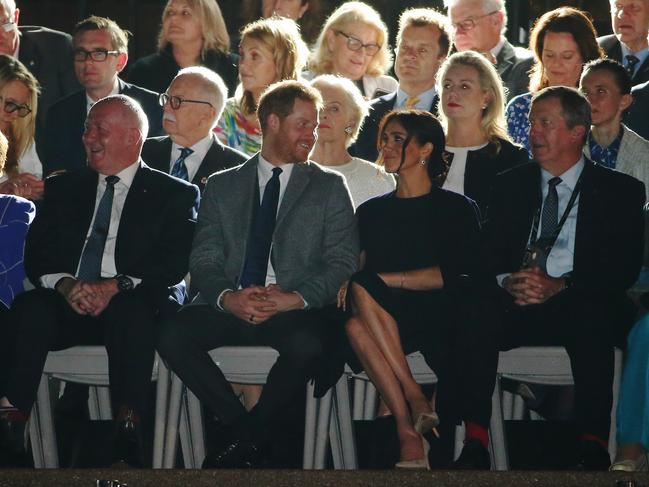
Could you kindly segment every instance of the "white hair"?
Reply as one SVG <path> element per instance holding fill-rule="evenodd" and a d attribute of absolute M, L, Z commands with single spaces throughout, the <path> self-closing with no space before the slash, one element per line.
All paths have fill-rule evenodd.
<path fill-rule="evenodd" d="M 217 73 L 210 69 L 203 66 L 192 66 L 181 69 L 177 74 L 172 82 L 181 76 L 193 76 L 198 82 L 207 95 L 212 98 L 213 106 L 216 112 L 216 116 L 214 122 L 214 127 L 221 116 L 228 94 L 227 88 L 222 78 Z"/>
<path fill-rule="evenodd" d="M 2 6 L 5 11 L 6 14 L 12 17 L 16 9 L 16 5 L 14 0 L 0 0 L 0 6 Z"/>
<path fill-rule="evenodd" d="M 507 28 L 507 20 L 508 20 L 506 7 L 505 0 L 481 0 L 479 3 L 481 4 L 484 14 L 488 14 L 494 12 L 502 12 L 503 16 L 503 25 L 501 29 L 501 33 L 504 34 Z M 448 9 L 455 5 L 464 0 L 444 0 L 444 7 Z"/>

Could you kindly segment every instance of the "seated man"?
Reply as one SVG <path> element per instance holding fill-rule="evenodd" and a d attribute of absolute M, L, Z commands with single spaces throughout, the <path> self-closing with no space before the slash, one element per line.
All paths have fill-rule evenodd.
<path fill-rule="evenodd" d="M 324 328 L 318 309 L 334 301 L 339 286 L 356 270 L 358 255 L 358 240 L 351 199 L 341 174 L 323 169 L 307 160 L 314 143 L 321 98 L 318 91 L 301 81 L 286 81 L 270 86 L 260 99 L 258 112 L 262 133 L 262 151 L 241 166 L 213 175 L 208 182 L 204 195 L 190 261 L 193 290 L 199 292 L 196 301 L 162 324 L 158 339 L 158 351 L 178 376 L 218 418 L 232 429 L 233 441 L 225 450 L 207 456 L 203 467 L 241 468 L 258 466 L 261 460 L 260 450 L 268 441 L 265 428 L 294 397 L 302 395 L 307 381 L 324 358 Z M 239 401 L 217 365 L 208 357 L 209 350 L 226 345 L 261 345 L 274 347 L 281 354 L 272 369 L 258 403 L 249 413 Z"/>
<path fill-rule="evenodd" d="M 162 119 L 163 128 L 168 135 L 147 139 L 142 149 L 142 158 L 151 167 L 196 184 L 202 192 L 210 175 L 214 173 L 243 163 L 248 158 L 243 154 L 222 144 L 212 131 L 220 117 L 227 97 L 227 89 L 220 76 L 208 68 L 196 66 L 181 69 L 160 99 L 164 112 Z"/>
<path fill-rule="evenodd" d="M 555 86 L 542 90 L 534 96 L 530 113 L 530 140 L 535 162 L 517 167 L 500 175 L 495 182 L 485 230 L 487 258 L 500 284 L 501 312 L 500 326 L 502 350 L 527 345 L 564 345 L 570 358 L 575 383 L 577 424 L 580 431 L 580 447 L 573 466 L 580 469 L 593 470 L 607 469 L 610 462 L 607 450 L 612 400 L 614 346 L 622 343 L 634 317 L 635 311 L 625 292 L 637 279 L 642 260 L 644 185 L 630 176 L 594 164 L 581 153 L 591 125 L 591 109 L 585 97 L 572 88 Z"/>
<path fill-rule="evenodd" d="M 118 76 L 128 62 L 128 33 L 112 20 L 104 17 L 91 16 L 75 25 L 73 33 L 73 48 L 74 72 L 83 89 L 57 101 L 51 108 L 42 131 L 37 138 L 38 151 L 43 163 L 43 172 L 45 176 L 58 171 L 74 169 L 87 166 L 86 155 L 81 139 L 87 114 L 93 104 L 102 98 L 114 94 L 123 94 L 135 99 L 140 104 L 148 119 L 148 136 L 161 135 L 161 113 L 157 93 L 124 82 Z"/>
<path fill-rule="evenodd" d="M 136 101 L 124 95 L 113 95 L 94 104 L 87 118 L 83 138 L 90 166 L 50 178 L 46 183 L 44 200 L 27 237 L 25 260 L 27 275 L 37 289 L 22 294 L 15 299 L 9 314 L 9 324 L 17 334 L 10 363 L 5 387 L 0 392 L 0 433 L 6 432 L 5 424 L 19 413 L 26 417 L 32 409 L 47 352 L 77 345 L 105 345 L 108 353 L 111 395 L 117 430 L 114 461 L 141 466 L 139 418 L 145 411 L 154 356 L 154 324 L 161 309 L 168 307 L 173 288 L 186 274 L 199 194 L 196 187 L 149 168 L 140 161 L 141 147 L 147 131 L 146 116 Z"/>

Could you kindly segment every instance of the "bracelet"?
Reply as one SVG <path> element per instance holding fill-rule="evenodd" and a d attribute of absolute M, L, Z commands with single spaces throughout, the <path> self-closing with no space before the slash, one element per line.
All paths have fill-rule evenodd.
<path fill-rule="evenodd" d="M 402 271 L 401 273 L 400 286 L 398 287 L 403 288 L 404 283 L 405 279 L 405 272 Z"/>

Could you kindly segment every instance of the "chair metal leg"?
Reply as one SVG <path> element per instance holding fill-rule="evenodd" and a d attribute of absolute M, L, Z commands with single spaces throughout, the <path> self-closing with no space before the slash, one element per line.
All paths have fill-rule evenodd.
<path fill-rule="evenodd" d="M 315 435 L 316 440 L 314 448 L 314 454 L 313 469 L 324 469 L 326 461 L 327 445 L 330 432 L 330 422 L 332 407 L 332 389 L 329 389 L 323 397 L 321 398 L 317 415 L 317 421 Z M 334 462 L 336 459 L 334 455 Z"/>
<path fill-rule="evenodd" d="M 43 464 L 44 468 L 58 468 L 59 464 L 58 459 L 58 453 L 54 423 L 52 414 L 50 393 L 49 388 L 49 380 L 47 375 L 42 374 L 37 394 L 39 422 L 42 440 Z"/>
<path fill-rule="evenodd" d="M 169 405 L 165 435 L 165 444 L 162 468 L 173 468 L 176 454 L 178 432 L 179 426 L 179 418 L 184 387 L 180 379 L 174 373 L 170 373 L 171 383 L 169 398 Z"/>
<path fill-rule="evenodd" d="M 513 407 L 512 416 L 508 417 L 505 413 L 504 415 L 504 419 L 508 419 L 521 420 L 524 418 L 525 410 L 526 409 L 525 402 L 522 396 L 517 394 L 513 396 Z"/>
<path fill-rule="evenodd" d="M 347 375 L 345 373 L 338 381 L 335 387 L 335 402 L 334 400 L 336 424 L 339 430 L 340 446 L 342 450 L 343 464 L 343 468 L 347 470 L 358 468 L 357 456 L 350 403 L 349 384 Z"/>
<path fill-rule="evenodd" d="M 506 419 L 512 419 L 513 415 L 514 400 L 514 396 L 511 392 L 503 390 L 502 399 L 503 417 Z"/>
<path fill-rule="evenodd" d="M 44 468 L 43 447 L 43 441 L 39 418 L 39 411 L 38 402 L 35 402 L 32 409 L 28 422 L 30 441 L 34 465 L 36 469 Z"/>
<path fill-rule="evenodd" d="M 493 456 L 492 463 L 494 470 L 507 470 L 509 469 L 505 434 L 501 400 L 501 390 L 500 377 L 497 377 L 492 398 L 492 412 L 490 426 L 490 437 L 492 454 Z"/>
<path fill-rule="evenodd" d="M 363 420 L 370 420 L 374 419 L 376 415 L 377 405 L 377 398 L 378 394 L 376 389 L 374 385 L 368 380 L 365 387 L 365 397 L 363 413 Z"/>
<path fill-rule="evenodd" d="M 364 419 L 363 411 L 364 411 L 365 394 L 365 390 L 367 381 L 359 378 L 354 378 L 353 383 L 354 392 L 353 415 L 353 419 L 355 421 Z"/>
<path fill-rule="evenodd" d="M 156 390 L 156 400 L 154 426 L 153 455 L 152 467 L 156 469 L 162 468 L 163 464 L 164 443 L 166 422 L 169 385 L 169 370 L 163 362 L 159 359 L 158 364 L 158 368 Z"/>
<path fill-rule="evenodd" d="M 186 397 L 187 417 L 189 428 L 191 446 L 191 452 L 193 456 L 193 468 L 201 468 L 204 459 L 206 455 L 205 449 L 204 428 L 202 413 L 201 404 L 197 397 L 188 389 L 186 389 Z"/>
<path fill-rule="evenodd" d="M 310 470 L 314 468 L 314 462 L 315 446 L 318 439 L 316 432 L 317 430 L 317 422 L 319 418 L 318 411 L 322 404 L 322 399 L 316 399 L 313 394 L 314 390 L 314 384 L 311 380 L 307 385 L 306 396 L 305 429 L 303 452 L 303 469 Z"/>
<path fill-rule="evenodd" d="M 99 418 L 102 420 L 109 420 L 113 419 L 111 404 L 110 393 L 109 387 L 103 386 L 94 386 L 98 400 L 99 410 Z"/>
<path fill-rule="evenodd" d="M 461 424 L 456 425 L 455 433 L 454 446 L 454 460 L 458 459 L 464 446 L 465 431 L 465 427 L 464 422 L 459 423 Z"/>

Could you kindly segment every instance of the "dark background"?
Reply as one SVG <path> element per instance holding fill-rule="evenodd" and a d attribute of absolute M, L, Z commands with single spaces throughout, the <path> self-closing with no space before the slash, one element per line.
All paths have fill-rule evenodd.
<path fill-rule="evenodd" d="M 154 52 L 161 16 L 166 0 L 16 0 L 21 12 L 20 25 L 42 25 L 67 32 L 71 31 L 76 22 L 92 14 L 109 17 L 133 33 L 130 45 L 130 56 L 132 60 Z M 509 19 L 507 37 L 515 44 L 526 45 L 529 28 L 534 19 L 543 13 L 561 5 L 571 5 L 588 11 L 592 16 L 599 34 L 603 35 L 611 32 L 608 0 L 557 1 L 553 0 L 508 0 L 507 5 Z M 442 9 L 442 0 L 371 0 L 366 2 L 375 7 L 381 14 L 390 29 L 392 45 L 399 13 L 407 7 L 430 6 Z M 251 0 L 219 0 L 230 34 L 235 34 L 245 22 L 242 18 L 243 4 Z M 329 13 L 343 1 L 339 0 L 310 0 L 319 4 L 309 23 L 311 27 L 304 25 L 305 36 L 313 38 Z"/>

